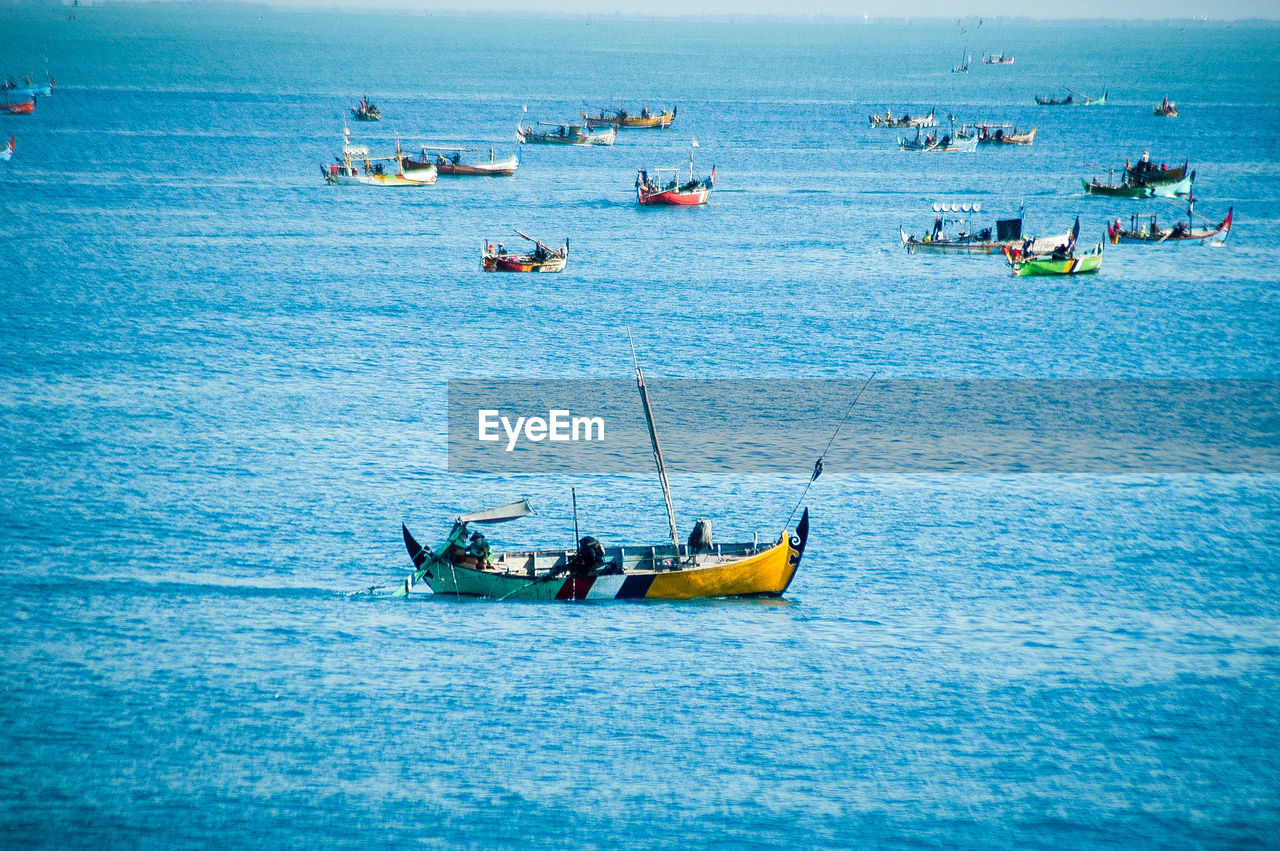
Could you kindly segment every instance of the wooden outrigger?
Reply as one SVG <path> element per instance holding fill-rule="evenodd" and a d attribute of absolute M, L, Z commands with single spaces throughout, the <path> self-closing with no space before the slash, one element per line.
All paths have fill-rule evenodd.
<path fill-rule="evenodd" d="M 653 113 L 646 105 L 639 114 L 631 114 L 624 108 L 610 111 L 602 109 L 595 115 L 588 115 L 580 109 L 579 113 L 589 129 L 604 127 L 616 127 L 620 129 L 667 129 L 675 119 L 678 107 Z"/>
<path fill-rule="evenodd" d="M 514 232 L 535 244 L 535 250 L 528 253 L 520 253 L 508 252 L 500 241 L 487 240 L 482 249 L 482 270 L 489 272 L 533 272 L 558 273 L 563 271 L 567 263 L 569 244 L 567 238 L 561 248 L 553 248 L 517 229 Z"/>
<path fill-rule="evenodd" d="M 483 533 L 471 532 L 470 526 L 507 522 L 534 513 L 526 500 L 491 510 L 459 515 L 441 547 L 434 549 L 422 547 L 402 523 L 402 535 L 414 569 L 396 593 L 403 597 L 428 587 L 435 594 L 481 597 L 498 600 L 563 601 L 634 599 L 687 599 L 713 597 L 781 597 L 792 582 L 805 550 L 810 527 L 807 507 L 792 534 L 787 520 L 777 541 L 723 544 L 712 543 L 710 522 L 699 519 L 685 546 L 680 543 L 666 470 L 643 372 L 636 361 L 635 372 L 666 508 L 671 544 L 605 547 L 592 536 L 580 537 L 574 550 L 565 549 L 492 553 Z M 820 458 L 809 484 L 816 480 L 823 467 Z"/>
<path fill-rule="evenodd" d="M 1015 125 L 1004 124 L 974 124 L 961 127 L 960 136 L 965 137 L 976 134 L 980 145 L 1030 145 L 1034 143 L 1039 128 L 1033 126 L 1030 131 L 1019 132 Z"/>

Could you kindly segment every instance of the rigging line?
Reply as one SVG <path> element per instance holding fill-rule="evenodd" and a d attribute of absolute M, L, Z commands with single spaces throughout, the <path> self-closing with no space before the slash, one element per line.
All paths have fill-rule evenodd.
<path fill-rule="evenodd" d="M 878 372 L 876 369 L 869 376 L 851 402 L 823 452 L 815 463 L 814 470 L 800 497 L 784 525 L 784 530 L 789 528 L 791 522 L 813 483 L 821 474 L 824 468 L 824 460 L 840 431 L 847 420 L 856 404 Z"/>

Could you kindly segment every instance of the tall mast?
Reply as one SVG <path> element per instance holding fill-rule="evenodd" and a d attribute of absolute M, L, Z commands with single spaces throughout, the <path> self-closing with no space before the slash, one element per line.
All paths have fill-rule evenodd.
<path fill-rule="evenodd" d="M 678 535 L 673 505 L 663 457 L 652 412 L 647 388 L 642 371 L 639 366 L 629 328 L 628 336 L 632 351 L 638 389 L 640 393 L 648 426 L 649 434 L 666 505 L 671 537 L 678 559 L 680 552 Z"/>

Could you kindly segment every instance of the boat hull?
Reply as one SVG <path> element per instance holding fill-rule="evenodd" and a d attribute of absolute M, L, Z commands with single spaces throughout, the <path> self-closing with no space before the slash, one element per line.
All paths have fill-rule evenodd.
<path fill-rule="evenodd" d="M 34 97 L 29 100 L 13 102 L 8 102 L 0 104 L 0 113 L 20 115 L 33 114 L 36 105 Z"/>
<path fill-rule="evenodd" d="M 637 191 L 637 200 L 639 204 L 649 206 L 694 206 L 708 204 L 710 187 L 700 185 L 693 189 L 674 189 L 652 192 L 641 189 Z"/>
<path fill-rule="evenodd" d="M 403 593 L 421 592 L 423 584 L 436 594 L 525 601 L 566 601 L 644 599 L 676 600 L 723 597 L 780 597 L 785 593 L 798 569 L 805 545 L 807 526 L 807 511 L 795 535 L 784 534 L 775 545 L 738 557 L 724 557 L 711 554 L 679 559 L 665 558 L 671 565 L 665 569 L 625 569 L 591 575 L 535 574 L 517 570 L 486 569 L 429 559 L 405 527 L 403 531 L 406 546 L 418 570 L 404 582 Z M 518 561 L 534 564 L 541 558 L 562 564 L 568 553 L 518 554 Z M 623 560 L 625 547 L 606 552 L 605 564 Z M 649 559 L 655 564 L 663 563 L 662 548 L 630 548 L 657 554 Z M 730 545 L 734 549 L 752 549 L 751 545 Z M 671 547 L 665 548 L 669 557 L 674 555 Z"/>
<path fill-rule="evenodd" d="M 1089 254 L 1067 260 L 1037 259 L 1018 261 L 1013 264 L 1013 274 L 1017 276 L 1055 276 L 1089 274 L 1096 273 L 1101 269 L 1102 254 Z"/>
<path fill-rule="evenodd" d="M 563 271 L 567 264 L 567 257 L 553 257 L 543 260 L 539 260 L 530 255 L 492 255 L 485 253 L 482 257 L 482 270 L 489 272 L 559 273 Z"/>
<path fill-rule="evenodd" d="M 436 182 L 436 177 L 434 173 L 417 178 L 403 175 L 387 174 L 349 174 L 326 172 L 325 177 L 326 182 L 331 185 L 354 185 L 407 188 L 428 186 Z"/>

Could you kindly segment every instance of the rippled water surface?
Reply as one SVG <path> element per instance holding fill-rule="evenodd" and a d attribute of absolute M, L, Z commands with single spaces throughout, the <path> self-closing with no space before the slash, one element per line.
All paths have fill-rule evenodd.
<path fill-rule="evenodd" d="M 461 476 L 445 471 L 445 379 L 629 376 L 628 324 L 651 376 L 769 378 L 936 378 L 1276 378 L 1280 324 L 1272 245 L 1280 223 L 1280 91 L 1275 28 L 1235 26 L 984 26 L 543 21 L 285 13 L 256 8 L 0 9 L 0 74 L 43 71 L 45 51 L 58 88 L 31 116 L 0 118 L 18 150 L 0 169 L 0 682 L 0 827 L 13 846 L 397 845 L 674 847 L 696 845 L 1029 847 L 1274 845 L 1280 842 L 1280 486 L 1275 475 L 867 475 L 831 468 L 808 495 L 814 529 L 801 571 L 784 600 L 570 605 L 503 604 L 346 593 L 399 580 L 408 569 L 398 524 L 432 539 L 455 513 L 529 496 L 541 513 L 493 534 L 500 546 L 568 546 L 573 485 L 585 528 L 608 544 L 661 541 L 667 531 L 653 476 Z M 1196 167 L 1197 211 L 1238 221 L 1225 248 L 1112 246 L 1097 277 L 1013 279 L 996 259 L 907 257 L 897 231 L 928 228 L 934 201 L 981 201 L 986 219 L 1026 209 L 1029 230 L 1060 233 L 1079 215 L 1089 243 L 1108 219 L 1177 205 L 1084 198 L 1078 183 L 1143 152 Z M 346 108 L 367 93 L 387 118 L 351 130 L 375 148 L 448 138 L 512 151 L 516 118 L 559 119 L 615 99 L 680 106 L 671 131 L 623 134 L 612 149 L 525 148 L 518 176 L 399 191 L 325 187 L 317 170 L 339 147 Z M 721 541 L 774 535 L 801 492 L 811 457 L 790 476 L 682 476 L 672 482 L 681 525 L 710 516 Z M 865 117 L 888 106 L 1040 127 L 1035 146 L 937 157 L 905 154 Z M 711 205 L 697 210 L 637 210 L 631 194 L 636 167 L 679 164 L 697 136 L 699 171 L 718 166 Z M 573 244 L 567 273 L 530 278 L 480 273 L 479 242 L 516 227 Z M 1036 108 L 1032 96 L 1111 90 L 1102 109 Z M 1017 54 L 1016 65 L 948 73 L 965 50 Z M 1183 116 L 1156 120 L 1150 107 L 1167 93 Z"/>

